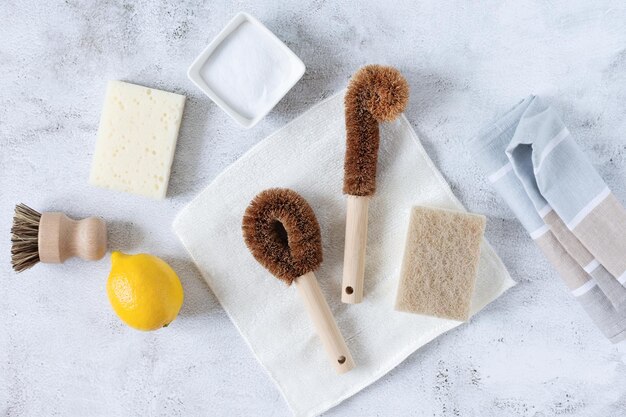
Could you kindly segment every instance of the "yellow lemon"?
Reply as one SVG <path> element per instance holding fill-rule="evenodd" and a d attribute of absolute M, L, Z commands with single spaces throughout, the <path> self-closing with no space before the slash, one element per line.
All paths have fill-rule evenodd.
<path fill-rule="evenodd" d="M 147 331 L 165 327 L 175 319 L 182 305 L 184 296 L 182 286 L 176 273 L 167 263 L 158 257 L 147 254 L 129 255 L 116 251 L 112 253 L 112 266 L 107 283 L 107 293 L 113 309 L 123 322 L 136 329 Z"/>

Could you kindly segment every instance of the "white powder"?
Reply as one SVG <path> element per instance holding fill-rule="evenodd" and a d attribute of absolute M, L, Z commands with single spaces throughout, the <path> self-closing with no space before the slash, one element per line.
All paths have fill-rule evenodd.
<path fill-rule="evenodd" d="M 284 92 L 291 78 L 291 74 L 294 70 L 289 56 L 274 39 L 253 24 L 246 21 L 230 33 L 213 52 L 200 70 L 200 75 L 211 89 L 223 99 L 226 103 L 243 116 L 252 119 L 258 115 L 267 111 Z"/>

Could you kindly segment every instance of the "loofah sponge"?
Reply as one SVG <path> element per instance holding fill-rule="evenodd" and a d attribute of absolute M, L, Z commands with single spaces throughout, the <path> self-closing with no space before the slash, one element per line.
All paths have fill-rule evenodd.
<path fill-rule="evenodd" d="M 469 318 L 471 300 L 474 289 L 480 252 L 480 246 L 485 226 L 485 216 L 428 207 L 414 207 L 411 213 L 395 309 L 401 311 L 463 321 Z"/>

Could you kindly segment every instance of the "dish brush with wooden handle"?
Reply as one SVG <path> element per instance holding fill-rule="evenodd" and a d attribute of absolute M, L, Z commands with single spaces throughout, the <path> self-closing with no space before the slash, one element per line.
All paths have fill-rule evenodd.
<path fill-rule="evenodd" d="M 376 177 L 379 142 L 379 123 L 395 120 L 404 110 L 408 102 L 409 92 L 408 83 L 395 68 L 376 65 L 369 65 L 360 69 L 351 80 L 345 96 L 346 150 L 344 165 L 344 180 L 343 191 L 347 196 L 346 232 L 345 239 L 343 280 L 342 287 L 342 302 L 347 303 L 361 303 L 363 296 L 363 288 L 367 234 L 369 201 L 376 188 Z"/>
<path fill-rule="evenodd" d="M 59 212 L 48 212 L 40 213 L 24 204 L 20 204 L 15 207 L 15 211 L 11 233 L 12 246 L 11 251 L 13 269 L 17 272 L 21 272 L 33 266 L 39 262 L 50 263 L 62 263 L 69 257 L 77 256 L 86 260 L 99 260 L 105 255 L 107 246 L 107 237 L 106 224 L 102 219 L 91 217 L 81 220 L 74 220 Z"/>
<path fill-rule="evenodd" d="M 303 197 L 291 189 L 274 188 L 263 191 L 255 197 L 245 211 L 242 228 L 245 243 L 257 261 L 279 279 L 288 285 L 295 284 L 335 371 L 340 374 L 344 373 L 354 368 L 355 364 L 327 303 L 322 293 L 313 271 L 317 269 L 322 261 L 322 248 L 320 228 L 313 210 Z"/>

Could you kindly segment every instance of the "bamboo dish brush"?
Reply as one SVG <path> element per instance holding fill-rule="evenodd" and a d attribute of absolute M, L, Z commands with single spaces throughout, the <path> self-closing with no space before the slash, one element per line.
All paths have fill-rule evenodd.
<path fill-rule="evenodd" d="M 369 65 L 360 69 L 350 81 L 345 97 L 346 149 L 344 165 L 344 180 L 343 191 L 347 196 L 347 206 L 342 293 L 342 302 L 347 303 L 361 303 L 363 296 L 363 286 L 365 267 L 365 255 L 367 238 L 368 208 L 370 199 L 376 188 L 376 176 L 379 142 L 379 123 L 395 120 L 404 110 L 408 102 L 409 92 L 408 83 L 395 68 L 376 65 Z"/>
<path fill-rule="evenodd" d="M 99 260 L 105 255 L 107 244 L 107 235 L 105 222 L 99 218 L 91 217 L 81 220 L 74 220 L 58 212 L 48 212 L 40 213 L 24 204 L 16 205 L 11 232 L 11 239 L 12 245 L 11 252 L 13 269 L 17 272 L 21 272 L 33 266 L 39 262 L 50 263 L 61 263 L 70 257 L 77 256 L 86 260 Z"/>
<path fill-rule="evenodd" d="M 289 189 L 274 188 L 263 191 L 255 197 L 245 211 L 242 228 L 245 243 L 256 260 L 271 273 L 288 285 L 295 284 L 335 371 L 340 375 L 354 368 L 355 364 L 319 286 L 313 271 L 317 269 L 322 261 L 322 249 L 320 228 L 313 210 L 304 198 L 294 191 Z"/>

